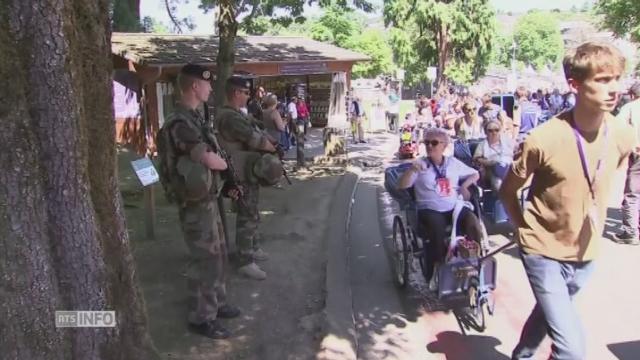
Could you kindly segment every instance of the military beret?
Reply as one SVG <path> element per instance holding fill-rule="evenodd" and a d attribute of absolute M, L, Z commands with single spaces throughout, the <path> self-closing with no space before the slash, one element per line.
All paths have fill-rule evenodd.
<path fill-rule="evenodd" d="M 203 80 L 210 81 L 212 77 L 211 71 L 204 67 L 199 65 L 193 64 L 187 64 L 181 68 L 181 74 L 187 75 Z"/>
<path fill-rule="evenodd" d="M 251 87 L 251 82 L 248 80 L 244 78 L 237 76 L 232 76 L 226 82 L 227 86 L 232 86 L 237 88 L 246 89 L 250 89 Z"/>

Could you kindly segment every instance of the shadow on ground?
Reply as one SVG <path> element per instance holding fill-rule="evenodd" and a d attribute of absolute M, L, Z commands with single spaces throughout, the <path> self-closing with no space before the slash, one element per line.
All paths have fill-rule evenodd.
<path fill-rule="evenodd" d="M 632 360 L 637 359 L 640 355 L 640 340 L 636 341 L 632 341 L 613 344 L 606 345 L 610 351 L 615 355 L 618 360 Z"/>

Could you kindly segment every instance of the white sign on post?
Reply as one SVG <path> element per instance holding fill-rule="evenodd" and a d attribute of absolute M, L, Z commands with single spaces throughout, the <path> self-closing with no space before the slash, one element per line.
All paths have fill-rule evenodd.
<path fill-rule="evenodd" d="M 437 68 L 435 67 L 428 67 L 427 70 L 427 76 L 429 80 L 435 80 L 437 76 Z"/>
<path fill-rule="evenodd" d="M 143 158 L 131 162 L 135 172 L 143 186 L 147 186 L 155 183 L 159 181 L 159 176 L 153 164 L 149 158 Z"/>

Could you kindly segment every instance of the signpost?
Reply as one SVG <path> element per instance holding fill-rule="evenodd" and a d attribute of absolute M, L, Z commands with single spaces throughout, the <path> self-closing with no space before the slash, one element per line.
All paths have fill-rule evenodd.
<path fill-rule="evenodd" d="M 143 187 L 145 187 L 144 194 L 146 235 L 150 239 L 155 239 L 155 198 L 153 192 L 153 186 L 149 186 L 159 182 L 159 176 L 151 160 L 145 157 L 131 162 L 133 168 Z"/>
<path fill-rule="evenodd" d="M 428 67 L 427 70 L 427 77 L 430 81 L 430 98 L 433 98 L 433 83 L 437 76 L 437 68 L 435 67 Z"/>

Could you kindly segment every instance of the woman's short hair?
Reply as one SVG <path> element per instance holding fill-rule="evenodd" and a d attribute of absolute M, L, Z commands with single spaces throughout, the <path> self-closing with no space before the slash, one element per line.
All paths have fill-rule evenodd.
<path fill-rule="evenodd" d="M 494 125 L 498 127 L 500 129 L 502 129 L 502 127 L 501 123 L 497 120 L 489 120 L 484 124 L 483 128 L 485 131 L 486 132 L 490 125 Z"/>
<path fill-rule="evenodd" d="M 448 132 L 445 130 L 441 128 L 435 127 L 431 127 L 424 130 L 424 134 L 423 136 L 424 140 L 435 137 L 439 138 L 444 141 L 445 145 L 449 143 L 450 138 Z"/>
<path fill-rule="evenodd" d="M 277 96 L 274 94 L 268 94 L 265 99 L 264 102 L 264 104 L 268 107 L 270 107 L 276 105 L 278 101 Z"/>

